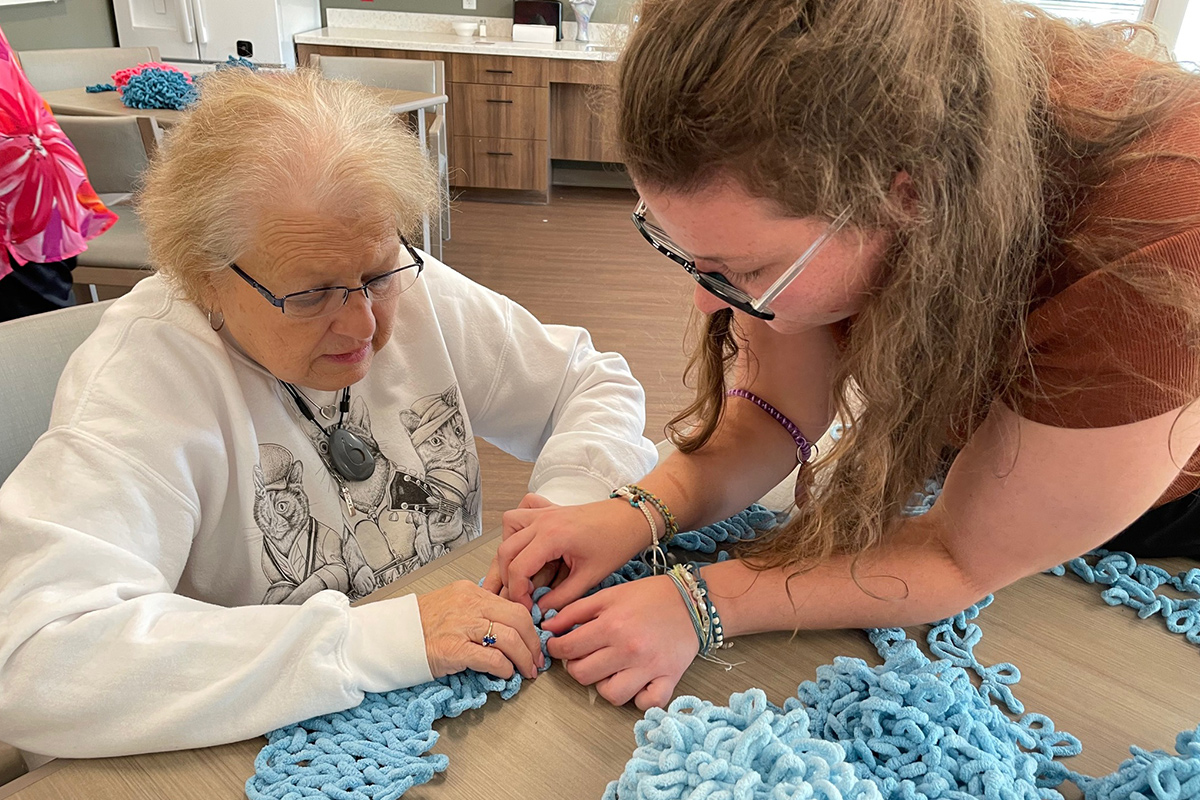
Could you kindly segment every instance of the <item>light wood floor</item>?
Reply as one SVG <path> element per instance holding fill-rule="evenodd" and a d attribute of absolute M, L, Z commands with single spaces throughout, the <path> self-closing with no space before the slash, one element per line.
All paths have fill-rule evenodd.
<path fill-rule="evenodd" d="M 445 244 L 444 261 L 467 276 L 516 300 L 545 322 L 587 327 L 599 349 L 621 352 L 647 391 L 647 435 L 653 442 L 663 438 L 663 427 L 690 395 L 681 382 L 686 359 L 684 340 L 690 315 L 693 282 L 683 271 L 652 249 L 638 233 L 629 218 L 637 198 L 629 190 L 556 188 L 549 205 L 531 206 L 461 201 L 453 206 L 452 239 Z M 480 440 L 479 445 L 484 491 L 484 531 L 498 524 L 503 511 L 516 506 L 525 492 L 531 468 Z"/>

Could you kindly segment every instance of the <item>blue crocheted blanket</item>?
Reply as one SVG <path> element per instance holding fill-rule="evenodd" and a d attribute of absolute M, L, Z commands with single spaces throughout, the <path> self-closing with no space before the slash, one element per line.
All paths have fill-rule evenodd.
<path fill-rule="evenodd" d="M 783 800 L 1062 800 L 1057 788 L 1070 779 L 1083 790 L 1086 800 L 1192 800 L 1200 798 L 1200 728 L 1178 734 L 1175 754 L 1131 747 L 1132 757 L 1110 775 L 1094 779 L 1070 771 L 1056 759 L 1080 753 L 1080 741 L 1041 714 L 1027 713 L 1010 688 L 1021 678 L 1012 664 L 983 665 L 973 653 L 983 634 L 975 619 L 993 601 L 990 596 L 957 615 L 934 625 L 926 638 L 932 660 L 900 628 L 867 631 L 884 662 L 874 667 L 859 659 L 836 658 L 779 708 L 757 689 L 731 695 L 728 707 L 680 696 L 666 709 L 651 709 L 633 729 L 637 748 L 622 774 L 608 786 L 603 800 Z M 358 707 L 305 721 L 271 732 L 245 788 L 250 800 L 316 798 L 347 800 L 393 800 L 448 767 L 448 757 L 430 752 L 437 740 L 433 722 L 482 706 L 492 692 L 507 700 L 521 688 L 521 676 L 504 681 L 470 671 L 402 691 L 368 695 Z M 1136 609 L 1140 617 L 1161 616 L 1170 630 L 1200 644 L 1200 598 L 1170 598 L 1155 591 L 1163 584 L 1190 595 L 1200 595 L 1200 568 L 1175 576 L 1155 567 L 1139 565 L 1129 554 L 1098 552 L 1053 570 L 1104 585 L 1103 601 Z M 676 546 L 710 554 L 725 544 L 750 539 L 778 523 L 776 514 L 757 505 L 722 523 L 675 537 Z M 649 567 L 634 560 L 605 580 L 601 588 L 648 575 Z M 929 486 L 912 513 L 927 511 L 937 491 Z M 535 603 L 534 623 L 543 621 Z"/>

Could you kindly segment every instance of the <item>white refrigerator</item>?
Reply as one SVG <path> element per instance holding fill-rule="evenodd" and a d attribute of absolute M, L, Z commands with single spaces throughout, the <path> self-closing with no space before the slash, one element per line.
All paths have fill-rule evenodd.
<path fill-rule="evenodd" d="M 295 67 L 294 34 L 321 27 L 319 0 L 113 0 L 120 46 L 157 46 L 164 61 L 199 63 L 225 62 L 229 56 L 248 58 L 261 66 Z"/>

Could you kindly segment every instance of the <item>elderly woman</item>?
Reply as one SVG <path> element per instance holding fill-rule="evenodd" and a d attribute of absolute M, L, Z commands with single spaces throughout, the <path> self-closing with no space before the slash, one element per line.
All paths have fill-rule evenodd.
<path fill-rule="evenodd" d="M 28 751 L 55 756 L 90 757 L 203 746 L 242 739 L 303 718 L 353 706 L 369 691 L 393 690 L 470 667 L 502 676 L 534 676 L 543 656 L 527 610 L 468 583 L 356 607 L 350 601 L 480 535 L 480 476 L 473 437 L 482 436 L 536 465 L 530 488 L 559 504 L 595 500 L 654 466 L 654 449 L 643 437 L 643 393 L 620 356 L 596 352 L 583 329 L 542 325 L 519 305 L 472 282 L 413 248 L 403 236 L 436 201 L 435 181 L 415 139 L 358 85 L 325 81 L 307 72 L 261 76 L 237 69 L 205 78 L 200 102 L 172 135 L 148 177 L 141 206 L 158 274 L 115 303 L 68 365 L 59 385 L 50 428 L 0 491 L 0 738 Z"/>

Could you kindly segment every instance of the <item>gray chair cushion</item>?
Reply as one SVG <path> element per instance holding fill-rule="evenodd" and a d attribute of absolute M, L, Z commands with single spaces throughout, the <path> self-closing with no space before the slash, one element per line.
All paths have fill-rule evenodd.
<path fill-rule="evenodd" d="M 132 208 L 122 207 L 114 210 L 119 214 L 119 218 L 112 228 L 100 236 L 89 241 L 87 249 L 78 256 L 78 264 L 82 266 L 139 269 L 150 269 L 148 249 L 140 221 Z"/>
<path fill-rule="evenodd" d="M 0 484 L 4 481 L 48 426 L 53 400 L 59 379 L 69 357 L 96 327 L 102 314 L 112 302 L 83 305 L 0 323 L 0 408 L 4 422 L 0 426 Z"/>

